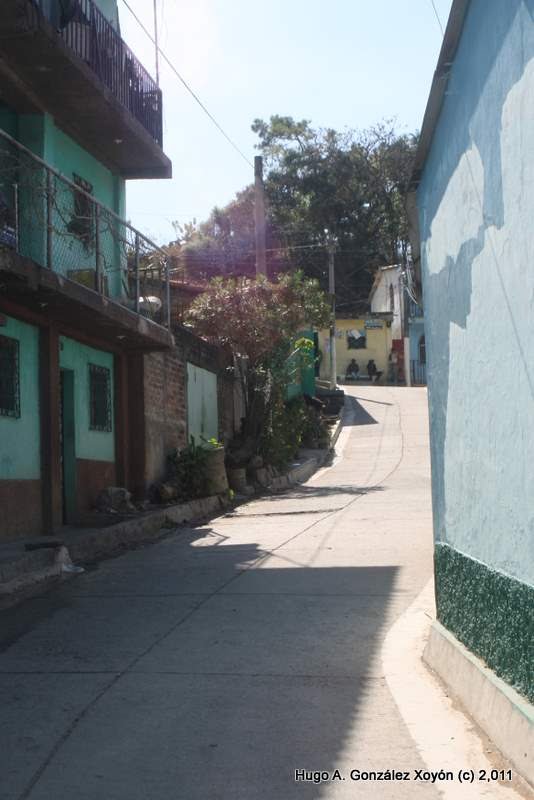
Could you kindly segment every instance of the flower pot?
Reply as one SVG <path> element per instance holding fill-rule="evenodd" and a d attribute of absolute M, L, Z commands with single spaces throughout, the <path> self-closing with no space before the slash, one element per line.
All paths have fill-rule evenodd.
<path fill-rule="evenodd" d="M 208 490 L 210 495 L 226 493 L 229 487 L 225 466 L 225 453 L 224 446 L 207 451 L 209 453 L 206 464 L 206 475 L 208 486 Z"/>
<path fill-rule="evenodd" d="M 247 485 L 247 474 L 245 468 L 232 468 L 227 471 L 230 488 L 237 492 L 241 492 Z"/>

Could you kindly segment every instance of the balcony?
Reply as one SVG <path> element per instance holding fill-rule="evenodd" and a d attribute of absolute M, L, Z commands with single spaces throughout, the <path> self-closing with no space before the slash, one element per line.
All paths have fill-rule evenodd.
<path fill-rule="evenodd" d="M 46 110 L 55 118 L 59 126 L 114 172 L 128 178 L 171 177 L 171 163 L 162 150 L 162 94 L 155 82 L 92 0 L 70 0 L 68 14 L 61 10 L 59 0 L 3 0 L 0 21 L 0 76 L 3 99 L 22 113 L 41 113 Z"/>
<path fill-rule="evenodd" d="M 33 313 L 47 313 L 69 326 L 118 337 L 126 348 L 155 349 L 168 346 L 172 341 L 168 258 L 165 252 L 75 183 L 67 179 L 9 136 L 0 131 L 0 268 L 3 297 L 24 305 Z"/>

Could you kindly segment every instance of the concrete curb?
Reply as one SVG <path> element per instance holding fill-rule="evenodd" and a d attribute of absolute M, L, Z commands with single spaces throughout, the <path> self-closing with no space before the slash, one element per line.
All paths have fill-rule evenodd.
<path fill-rule="evenodd" d="M 109 557 L 132 545 L 155 542 L 163 536 L 168 528 L 215 516 L 228 508 L 229 502 L 224 496 L 215 495 L 157 509 L 104 528 L 75 529 L 68 532 L 65 543 L 71 560 L 75 563 L 86 563 Z M 59 551 L 66 549 L 51 547 L 29 552 L 14 553 L 13 557 L 0 562 L 0 610 L 14 605 L 48 588 L 52 584 L 64 579 Z M 324 464 L 334 447 L 343 424 L 341 416 L 332 435 L 331 447 L 327 450 L 314 452 L 297 463 L 284 475 L 275 477 L 267 490 L 282 491 L 307 480 Z M 42 536 L 43 543 L 48 540 Z"/>
<path fill-rule="evenodd" d="M 285 489 L 297 484 L 306 482 L 316 471 L 322 467 L 333 452 L 344 424 L 345 409 L 344 407 L 332 433 L 329 449 L 320 450 L 314 450 L 312 455 L 304 456 L 301 463 L 295 463 L 285 475 L 274 478 L 268 488 L 276 491 Z"/>
<path fill-rule="evenodd" d="M 69 532 L 67 542 L 67 556 L 75 563 L 91 562 L 111 556 L 130 545 L 154 542 L 163 536 L 168 528 L 212 516 L 225 510 L 229 504 L 225 497 L 212 496 L 148 512 L 136 518 L 123 521 L 105 528 L 80 529 Z M 63 571 L 61 555 L 66 552 L 65 546 L 27 552 L 23 551 L 0 565 L 0 609 L 8 608 L 48 588 L 66 577 Z M 46 537 L 42 537 L 43 542 L 47 541 Z"/>
<path fill-rule="evenodd" d="M 424 660 L 450 688 L 451 692 L 458 698 L 466 710 L 487 734 L 523 777 L 534 787 L 534 706 L 490 670 L 445 628 L 436 620 L 432 625 L 428 642 L 423 655 Z"/>
<path fill-rule="evenodd" d="M 211 496 L 148 512 L 139 517 L 121 522 L 108 528 L 83 530 L 75 532 L 68 542 L 68 549 L 73 562 L 88 562 L 109 556 L 121 548 L 133 544 L 154 541 L 160 538 L 165 528 L 205 518 L 221 511 L 227 507 L 227 501 L 219 496 Z"/>
<path fill-rule="evenodd" d="M 336 424 L 336 426 L 332 434 L 329 452 L 333 451 L 338 440 L 341 432 L 344 426 L 345 420 L 347 413 L 347 406 L 343 405 L 340 416 Z"/>

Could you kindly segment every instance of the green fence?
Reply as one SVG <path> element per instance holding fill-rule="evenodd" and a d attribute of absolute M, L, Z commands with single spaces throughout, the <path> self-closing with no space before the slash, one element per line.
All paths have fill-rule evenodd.
<path fill-rule="evenodd" d="M 286 389 L 286 399 L 290 400 L 305 394 L 311 396 L 315 396 L 315 360 L 317 356 L 315 351 L 314 336 L 313 331 L 304 331 L 294 340 L 292 351 L 287 361 L 288 373 L 288 381 Z"/>

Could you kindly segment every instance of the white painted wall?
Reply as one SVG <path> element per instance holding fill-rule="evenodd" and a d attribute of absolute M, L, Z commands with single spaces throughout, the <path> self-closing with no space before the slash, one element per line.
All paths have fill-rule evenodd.
<path fill-rule="evenodd" d="M 377 274 L 378 276 L 375 290 L 371 300 L 371 313 L 393 313 L 393 320 L 391 328 L 391 334 L 393 339 L 398 339 L 402 338 L 402 292 L 401 267 L 389 267 L 380 269 Z M 391 308 L 390 295 L 390 287 L 393 286 L 394 309 Z"/>

